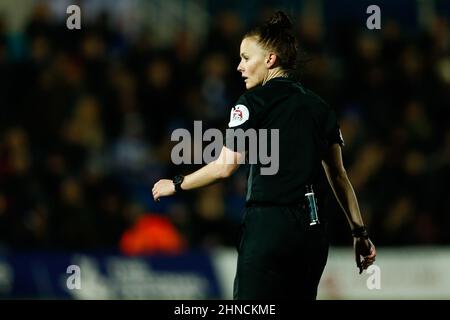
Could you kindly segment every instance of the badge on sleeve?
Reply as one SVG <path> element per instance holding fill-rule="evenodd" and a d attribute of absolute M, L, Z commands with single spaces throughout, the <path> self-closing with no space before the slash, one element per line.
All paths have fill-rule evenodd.
<path fill-rule="evenodd" d="M 246 122 L 249 118 L 249 111 L 248 109 L 245 105 L 239 104 L 232 108 L 230 116 L 230 121 L 228 125 L 230 127 L 234 127 L 239 126 Z"/>

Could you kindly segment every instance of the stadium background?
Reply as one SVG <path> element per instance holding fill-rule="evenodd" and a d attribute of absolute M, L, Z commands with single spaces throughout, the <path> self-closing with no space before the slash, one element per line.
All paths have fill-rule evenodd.
<path fill-rule="evenodd" d="M 277 8 L 283 9 L 294 18 L 301 48 L 309 59 L 302 73 L 302 82 L 336 108 L 345 140 L 344 161 L 360 202 L 361 209 L 379 252 L 377 261 L 382 277 L 381 290 L 366 289 L 368 275 L 358 276 L 351 257 L 351 238 L 346 221 L 329 193 L 325 206 L 331 217 L 331 252 L 319 299 L 365 298 L 369 299 L 450 298 L 450 276 L 444 267 L 450 265 L 450 195 L 446 184 L 450 179 L 450 60 L 450 1 L 328 1 L 211 1 L 155 0 L 105 1 L 101 0 L 65 1 L 2 0 L 0 10 L 0 298 L 134 298 L 153 299 L 186 298 L 229 298 L 235 260 L 234 247 L 245 190 L 245 169 L 224 183 L 153 203 L 150 188 L 158 179 L 194 170 L 196 165 L 175 166 L 170 162 L 171 132 L 177 128 L 192 129 L 194 120 L 203 120 L 203 128 L 225 128 L 231 107 L 245 88 L 236 69 L 241 36 L 248 28 Z M 67 265 L 80 265 L 82 276 L 82 290 L 67 290 Z M 81 7 L 81 30 L 66 29 L 67 7 L 72 3 Z M 367 7 L 373 3 L 381 7 L 381 30 L 366 29 Z"/>

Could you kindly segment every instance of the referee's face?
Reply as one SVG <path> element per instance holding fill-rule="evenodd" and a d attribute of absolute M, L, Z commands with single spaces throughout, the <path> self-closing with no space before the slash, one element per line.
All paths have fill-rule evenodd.
<path fill-rule="evenodd" d="M 266 61 L 267 61 L 268 53 L 257 41 L 257 38 L 253 37 L 247 37 L 242 40 L 240 48 L 240 55 L 241 59 L 237 69 L 242 75 L 244 79 L 247 90 L 258 85 L 262 84 L 268 73 L 268 67 Z"/>

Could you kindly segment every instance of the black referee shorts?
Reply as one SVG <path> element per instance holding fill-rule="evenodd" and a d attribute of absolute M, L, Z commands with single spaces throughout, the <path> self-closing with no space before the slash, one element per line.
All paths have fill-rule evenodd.
<path fill-rule="evenodd" d="M 310 227 L 306 210 L 299 206 L 293 207 L 265 206 L 263 207 L 250 207 L 246 209 L 243 219 L 242 230 L 238 251 L 237 271 L 234 283 L 234 299 L 299 299 L 316 300 L 317 288 L 327 260 L 329 244 L 324 223 Z"/>

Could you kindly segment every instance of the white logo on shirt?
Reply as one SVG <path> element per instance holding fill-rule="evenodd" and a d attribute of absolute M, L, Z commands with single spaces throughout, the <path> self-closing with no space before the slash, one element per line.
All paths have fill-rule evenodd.
<path fill-rule="evenodd" d="M 228 125 L 230 127 L 235 127 L 241 125 L 246 122 L 249 118 L 249 111 L 247 107 L 245 105 L 239 104 L 234 107 L 231 111 L 230 117 L 230 121 Z"/>

